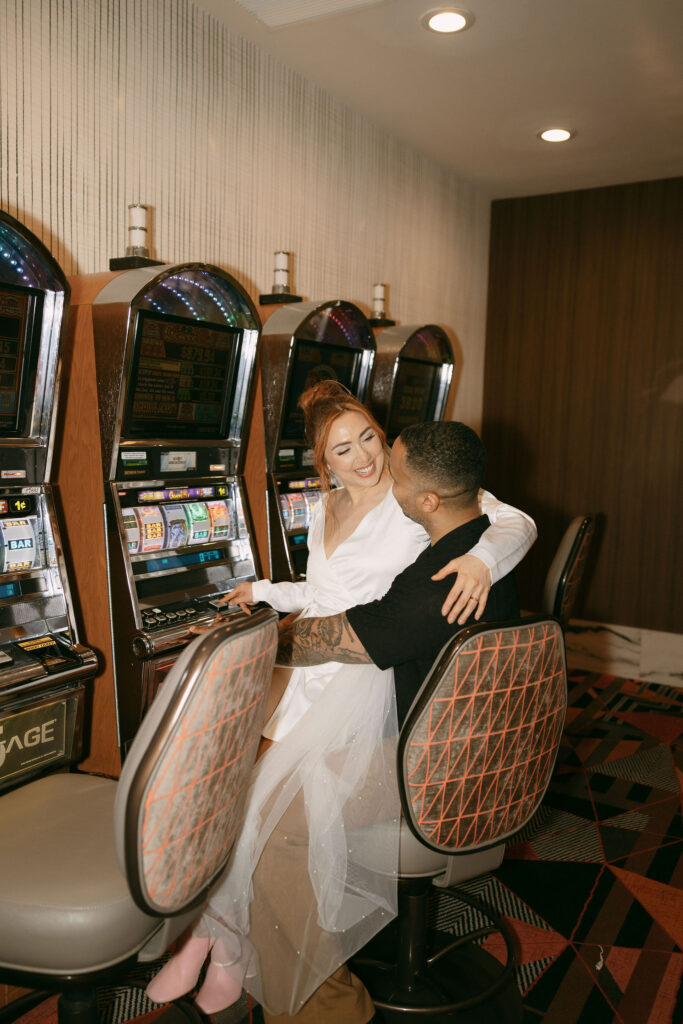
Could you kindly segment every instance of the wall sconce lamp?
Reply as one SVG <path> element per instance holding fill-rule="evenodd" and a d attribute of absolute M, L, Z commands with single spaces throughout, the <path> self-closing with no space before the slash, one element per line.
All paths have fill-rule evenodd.
<path fill-rule="evenodd" d="M 130 203 L 128 207 L 128 225 L 127 229 L 128 241 L 124 257 L 109 259 L 110 270 L 135 269 L 141 267 L 153 265 L 162 265 L 162 261 L 154 260 L 149 257 L 147 218 L 148 206 L 141 203 Z"/>
<path fill-rule="evenodd" d="M 259 296 L 260 305 L 282 304 L 298 302 L 302 302 L 302 297 L 291 293 L 289 282 L 289 262 L 290 252 L 278 249 L 274 254 L 274 282 L 271 293 Z"/>
<path fill-rule="evenodd" d="M 386 285 L 381 283 L 373 284 L 372 315 L 369 320 L 370 324 L 374 327 L 385 327 L 395 325 L 396 321 L 387 318 L 385 307 L 385 301 Z"/>

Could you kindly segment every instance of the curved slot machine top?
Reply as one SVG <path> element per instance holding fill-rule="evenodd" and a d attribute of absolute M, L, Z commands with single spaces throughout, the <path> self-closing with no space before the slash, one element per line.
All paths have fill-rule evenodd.
<path fill-rule="evenodd" d="M 220 460 L 215 454 L 226 455 L 231 473 L 241 471 L 240 446 L 260 328 L 257 312 L 237 282 L 220 269 L 199 263 L 178 266 L 143 268 L 122 273 L 103 287 L 92 302 L 95 351 L 100 399 L 104 404 L 101 417 L 103 470 L 108 479 L 153 476 L 163 472 L 186 472 L 179 455 L 173 464 L 166 451 L 167 447 L 197 448 L 195 469 L 201 471 Z M 127 452 L 144 446 L 147 464 L 144 474 Z"/>
<path fill-rule="evenodd" d="M 53 497 L 49 481 L 56 417 L 61 335 L 69 297 L 69 287 L 63 273 L 43 244 L 17 220 L 0 210 L 0 788 L 15 785 L 49 767 L 56 767 L 77 759 L 82 745 L 84 677 L 94 675 L 96 656 L 78 642 Z"/>
<path fill-rule="evenodd" d="M 22 479 L 31 483 L 48 479 L 52 452 L 51 429 L 54 425 L 53 409 L 56 401 L 57 379 L 60 339 L 69 297 L 69 286 L 59 266 L 41 242 L 16 220 L 0 210 L 0 471 L 3 479 Z"/>
<path fill-rule="evenodd" d="M 241 581 L 256 578 L 258 564 L 242 477 L 245 457 L 243 434 L 250 403 L 260 324 L 254 305 L 235 279 L 215 266 L 196 264 L 144 267 L 109 276 L 103 286 L 99 279 L 79 279 L 73 286 L 81 321 L 72 334 L 72 365 L 90 396 L 87 410 L 76 397 L 67 412 L 60 479 L 84 495 L 80 519 L 95 524 L 104 512 L 106 543 L 95 572 L 91 545 L 74 514 L 68 536 L 87 588 L 81 593 L 81 609 L 89 638 L 104 650 L 108 668 L 101 688 L 104 702 L 96 709 L 102 757 L 118 760 L 118 747 L 124 753 L 166 672 L 192 637 L 190 627 L 212 621 L 219 598 Z M 100 604 L 107 596 L 107 615 L 92 609 L 99 593 Z M 116 719 L 116 740 L 107 731 Z M 104 765 L 97 751 L 93 766 Z"/>
<path fill-rule="evenodd" d="M 368 405 L 387 435 L 387 440 L 390 445 L 405 427 L 418 422 L 443 419 L 454 369 L 454 356 L 448 336 L 442 328 L 432 324 L 420 326 L 410 325 L 389 327 L 377 333 L 377 355 Z"/>
<path fill-rule="evenodd" d="M 304 577 L 307 558 L 307 534 L 311 508 L 320 499 L 320 481 L 315 475 L 312 453 L 305 440 L 303 416 L 297 405 L 301 393 L 320 380 L 332 378 L 343 384 L 361 401 L 366 400 L 375 354 L 375 338 L 370 323 L 358 307 L 343 299 L 323 303 L 311 302 L 283 306 L 268 319 L 263 331 L 261 350 L 261 364 L 268 491 L 268 512 L 271 568 L 270 575 L 273 580 L 295 580 Z"/>

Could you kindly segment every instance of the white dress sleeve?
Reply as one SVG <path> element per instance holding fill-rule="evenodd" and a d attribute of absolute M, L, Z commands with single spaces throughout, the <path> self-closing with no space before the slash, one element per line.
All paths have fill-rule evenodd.
<path fill-rule="evenodd" d="M 285 613 L 294 612 L 300 612 L 317 599 L 317 587 L 309 581 L 274 583 L 267 579 L 255 581 L 252 585 L 252 592 L 254 601 L 261 601 L 268 604 L 277 611 Z M 324 500 L 314 506 L 310 517 L 308 541 L 309 553 L 314 543 L 322 544 L 324 528 L 324 507 L 326 503 Z"/>
<path fill-rule="evenodd" d="M 479 501 L 482 514 L 487 514 L 492 524 L 484 533 L 479 541 L 468 553 L 480 559 L 490 570 L 492 583 L 495 583 L 511 571 L 517 565 L 532 546 L 537 536 L 536 524 L 527 514 L 509 505 L 499 501 L 489 492 L 482 489 L 479 493 Z"/>
<path fill-rule="evenodd" d="M 274 583 L 267 579 L 255 581 L 252 585 L 252 592 L 254 601 L 264 602 L 268 604 L 278 612 L 291 612 L 300 611 L 311 602 L 313 595 L 313 589 L 311 585 L 305 582 L 286 582 Z"/>

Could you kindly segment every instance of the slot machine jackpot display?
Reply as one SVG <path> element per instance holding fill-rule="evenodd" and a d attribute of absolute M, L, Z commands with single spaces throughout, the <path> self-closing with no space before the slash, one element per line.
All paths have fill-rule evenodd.
<path fill-rule="evenodd" d="M 296 405 L 301 393 L 319 380 L 333 378 L 345 385 L 362 402 L 366 398 L 375 352 L 375 341 L 371 326 L 361 311 L 349 302 L 339 300 L 322 303 L 310 302 L 280 307 L 265 323 L 261 345 L 261 368 L 266 456 L 268 515 L 271 565 L 270 578 L 276 581 L 301 579 L 304 575 L 307 557 L 307 535 L 311 509 L 320 497 L 320 482 L 313 467 L 313 454 L 305 441 L 303 415 Z"/>
<path fill-rule="evenodd" d="M 93 652 L 78 643 L 50 479 L 62 325 L 68 304 L 69 289 L 62 271 L 42 244 L 22 225 L 0 210 L 0 790 L 20 783 L 38 773 L 79 759 L 82 745 L 85 680 L 94 675 L 97 661 Z"/>
<path fill-rule="evenodd" d="M 256 578 L 259 569 L 243 487 L 243 428 L 251 401 L 251 385 L 260 327 L 258 313 L 238 283 L 221 269 L 201 264 L 139 268 L 118 274 L 76 278 L 72 282 L 71 374 L 59 475 L 60 488 L 81 497 L 67 518 L 70 549 L 81 587 L 80 610 L 88 638 L 103 652 L 105 667 L 95 686 L 92 751 L 86 766 L 115 774 L 146 710 L 170 667 L 193 637 L 190 627 L 212 622 L 221 596 L 239 582 Z"/>
<path fill-rule="evenodd" d="M 453 352 L 446 331 L 435 325 L 406 325 L 387 328 L 377 333 L 377 353 L 368 405 L 387 435 L 390 446 L 404 428 L 418 422 L 443 419 L 454 368 Z"/>

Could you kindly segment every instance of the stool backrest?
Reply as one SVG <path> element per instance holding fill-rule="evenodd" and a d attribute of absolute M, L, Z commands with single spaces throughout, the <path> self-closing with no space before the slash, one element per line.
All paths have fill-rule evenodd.
<path fill-rule="evenodd" d="M 559 747 L 567 707 L 567 683 L 563 632 L 557 620 L 536 616 L 499 624 L 482 624 L 466 627 L 444 646 L 410 711 L 399 737 L 398 772 L 403 813 L 412 832 L 428 847 L 450 853 L 470 853 L 505 841 L 527 823 L 538 807 L 548 785 Z"/>
<path fill-rule="evenodd" d="M 195 640 L 184 651 L 163 682 L 140 727 L 124 763 L 116 797 L 114 821 L 118 858 L 136 903 L 146 912 L 169 917 L 186 911 L 202 901 L 209 886 L 223 870 L 242 820 L 244 802 L 261 732 L 277 646 L 277 613 L 267 608 L 249 616 L 238 614 Z"/>
<path fill-rule="evenodd" d="M 595 517 L 588 515 L 575 517 L 567 528 L 548 571 L 544 587 L 542 606 L 543 612 L 558 619 L 565 631 L 574 608 L 579 589 L 586 567 L 588 553 L 593 539 L 595 524 Z"/>

